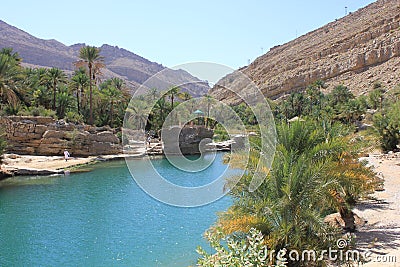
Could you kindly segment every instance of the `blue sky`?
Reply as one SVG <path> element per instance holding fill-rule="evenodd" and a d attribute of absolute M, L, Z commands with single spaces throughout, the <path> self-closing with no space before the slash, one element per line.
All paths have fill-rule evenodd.
<path fill-rule="evenodd" d="M 43 39 L 55 39 L 68 45 L 82 43 L 99 46 L 106 43 L 124 48 L 148 59 L 170 67 L 189 62 L 205 61 L 223 64 L 235 69 L 248 64 L 248 60 L 252 61 L 273 46 L 284 43 L 345 15 L 345 10 L 352 12 L 373 2 L 372 0 L 284 0 L 278 1 L 256 0 L 239 1 L 231 0 L 205 0 L 201 1 L 179 0 L 159 1 L 155 0 L 129 1 L 90 1 L 86 0 L 52 1 L 37 1 L 3 1 L 0 11 L 0 19 L 29 33 Z"/>

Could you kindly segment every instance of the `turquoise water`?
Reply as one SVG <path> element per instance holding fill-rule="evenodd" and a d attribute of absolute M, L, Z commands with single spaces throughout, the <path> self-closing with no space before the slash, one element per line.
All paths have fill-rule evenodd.
<path fill-rule="evenodd" d="M 197 254 L 195 250 L 198 245 L 206 246 L 201 234 L 216 220 L 216 212 L 227 208 L 230 204 L 230 199 L 226 197 L 208 205 L 196 208 L 182 208 L 170 206 L 159 202 L 150 197 L 141 190 L 132 179 L 124 161 L 100 163 L 93 172 L 51 177 L 18 177 L 0 183 L 0 266 L 174 266 L 182 266 L 195 265 Z M 157 169 L 170 177 L 169 180 L 189 186 L 209 183 L 213 177 L 217 177 L 226 167 L 222 162 L 222 154 L 218 154 L 216 159 L 210 167 L 193 177 L 184 175 L 163 159 L 153 161 Z"/>

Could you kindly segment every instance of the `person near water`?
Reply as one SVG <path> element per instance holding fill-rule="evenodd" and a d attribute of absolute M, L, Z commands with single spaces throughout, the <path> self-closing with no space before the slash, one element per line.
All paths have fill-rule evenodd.
<path fill-rule="evenodd" d="M 148 136 L 147 140 L 148 144 L 149 148 L 151 144 L 151 136 Z"/>
<path fill-rule="evenodd" d="M 64 157 L 66 162 L 68 159 L 69 159 L 70 155 L 68 151 L 66 150 L 64 150 Z"/>

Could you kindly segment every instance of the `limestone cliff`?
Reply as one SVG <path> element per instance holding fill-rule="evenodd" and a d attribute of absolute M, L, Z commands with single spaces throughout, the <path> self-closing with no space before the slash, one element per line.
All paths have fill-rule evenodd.
<path fill-rule="evenodd" d="M 379 80 L 384 86 L 391 87 L 400 83 L 399 67 L 400 59 L 400 0 L 380 0 L 341 19 L 335 21 L 285 44 L 274 47 L 266 54 L 258 58 L 248 66 L 239 70 L 248 76 L 261 89 L 265 96 L 272 98 L 276 98 L 289 92 L 303 89 L 311 83 L 319 79 L 326 81 L 330 88 L 339 84 L 343 84 L 349 87 L 355 94 L 361 94 L 371 89 L 374 82 Z M 242 102 L 233 94 L 222 87 L 235 88 L 242 90 L 247 88 L 240 88 L 240 81 L 235 78 L 235 74 L 230 74 L 219 81 L 217 86 L 212 89 L 212 95 L 218 99 L 231 103 Z"/>
<path fill-rule="evenodd" d="M 0 126 L 5 128 L 8 146 L 7 151 L 11 153 L 37 155 L 63 155 L 64 148 L 68 150 L 72 156 L 81 156 L 104 155 L 116 154 L 121 153 L 122 149 L 118 137 L 113 133 L 109 127 L 97 127 L 86 125 L 78 125 L 65 123 L 64 121 L 57 121 L 48 117 L 29 117 L 12 116 L 8 117 L 0 117 Z"/>

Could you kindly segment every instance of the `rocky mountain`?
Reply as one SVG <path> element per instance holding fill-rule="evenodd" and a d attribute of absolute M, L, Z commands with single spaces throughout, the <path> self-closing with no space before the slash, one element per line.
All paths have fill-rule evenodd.
<path fill-rule="evenodd" d="M 301 90 L 318 79 L 322 79 L 329 85 L 328 90 L 339 84 L 344 84 L 356 94 L 362 94 L 371 89 L 374 82 L 378 81 L 389 89 L 400 83 L 400 0 L 379 0 L 359 10 L 285 44 L 275 46 L 268 52 L 258 58 L 248 66 L 239 70 L 248 76 L 262 91 L 266 96 L 274 99 L 291 92 Z M 220 80 L 212 90 L 214 96 L 229 103 L 237 103 L 242 101 L 234 94 L 223 88 L 240 88 L 240 81 L 235 78 L 235 72 Z"/>
<path fill-rule="evenodd" d="M 102 56 L 104 57 L 106 68 L 102 71 L 104 78 L 117 77 L 124 79 L 129 87 L 133 89 L 137 88 L 150 77 L 163 70 L 156 83 L 151 84 L 161 89 L 167 88 L 172 85 L 179 85 L 184 84 L 183 89 L 195 96 L 202 95 L 208 91 L 209 87 L 207 83 L 203 83 L 198 79 L 194 77 L 184 70 L 172 70 L 165 67 L 158 63 L 152 62 L 125 49 L 105 44 L 100 47 Z M 12 47 L 23 59 L 23 65 L 30 67 L 56 67 L 71 72 L 75 69 L 73 63 L 78 60 L 79 49 L 86 44 L 78 44 L 67 46 L 55 40 L 45 40 L 37 38 L 23 31 L 0 20 L 0 48 L 7 47 Z M 194 81 L 197 83 L 186 84 L 189 81 Z"/>

